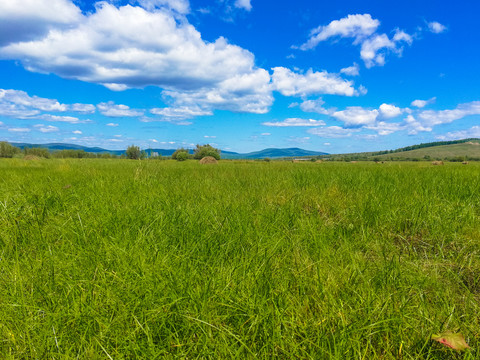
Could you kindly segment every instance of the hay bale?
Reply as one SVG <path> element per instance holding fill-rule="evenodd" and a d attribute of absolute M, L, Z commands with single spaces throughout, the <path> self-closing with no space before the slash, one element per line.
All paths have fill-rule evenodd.
<path fill-rule="evenodd" d="M 432 165 L 444 165 L 444 162 L 442 161 L 434 161 L 433 160 Z"/>
<path fill-rule="evenodd" d="M 203 158 L 199 161 L 200 163 L 201 164 L 217 164 L 218 162 L 214 157 L 210 156 L 207 156 Z"/>
<path fill-rule="evenodd" d="M 29 161 L 33 160 L 35 161 L 40 160 L 40 157 L 39 157 L 35 155 L 27 155 L 22 159 Z"/>
<path fill-rule="evenodd" d="M 467 161 L 463 161 L 462 163 L 463 165 L 467 165 L 470 163 Z"/>

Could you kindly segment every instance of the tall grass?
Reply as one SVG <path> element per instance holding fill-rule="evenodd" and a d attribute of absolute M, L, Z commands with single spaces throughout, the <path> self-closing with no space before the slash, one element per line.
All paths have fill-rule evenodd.
<path fill-rule="evenodd" d="M 93 160 L 46 160 L 31 162 L 9 159 L 0 161 L 0 354 L 7 359 L 131 359 L 192 358 L 407 359 L 478 358 L 480 298 L 480 166 L 453 164 L 435 168 L 429 164 L 382 164 L 225 162 L 207 167 L 194 162 Z M 447 329 L 462 331 L 472 349 L 460 354 L 429 341 L 431 334 Z"/>

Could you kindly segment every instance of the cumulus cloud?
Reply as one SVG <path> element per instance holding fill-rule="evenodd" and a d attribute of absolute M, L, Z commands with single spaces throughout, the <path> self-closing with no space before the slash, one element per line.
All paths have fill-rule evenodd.
<path fill-rule="evenodd" d="M 346 126 L 358 127 L 359 126 L 373 125 L 375 122 L 379 114 L 379 110 L 373 108 L 372 110 L 357 106 L 346 107 L 346 110 L 337 111 L 332 114 L 333 117 L 345 123 Z"/>
<path fill-rule="evenodd" d="M 68 116 L 61 116 L 49 114 L 43 114 L 41 115 L 35 116 L 34 119 L 39 119 L 51 122 L 62 122 L 74 124 L 83 124 L 92 123 L 92 121 L 88 119 L 87 120 L 83 120 L 76 117 Z"/>
<path fill-rule="evenodd" d="M 70 110 L 74 112 L 85 114 L 91 114 L 95 112 L 96 108 L 94 105 L 90 104 L 85 104 L 75 103 L 70 106 Z"/>
<path fill-rule="evenodd" d="M 252 8 L 251 1 L 249 0 L 235 0 L 235 4 L 234 2 L 235 7 L 244 9 L 248 11 L 250 11 Z"/>
<path fill-rule="evenodd" d="M 480 138 L 480 126 L 474 126 L 469 129 L 464 130 L 460 130 L 446 133 L 447 134 L 436 136 L 436 139 L 443 140 L 457 140 L 471 138 Z"/>
<path fill-rule="evenodd" d="M 173 10 L 181 14 L 186 14 L 190 12 L 190 5 L 188 0 L 137 0 L 133 2 L 138 4 L 144 8 L 149 11 L 153 11 L 156 9 L 160 9 L 165 8 Z"/>
<path fill-rule="evenodd" d="M 97 107 L 101 114 L 108 117 L 136 117 L 143 116 L 144 112 L 142 111 L 131 109 L 129 106 L 121 104 L 116 104 L 112 101 L 100 103 L 97 106 Z"/>
<path fill-rule="evenodd" d="M 380 25 L 380 21 L 372 18 L 370 14 L 356 15 L 349 15 L 346 17 L 339 20 L 335 20 L 325 26 L 320 26 L 314 29 L 310 33 L 310 37 L 308 41 L 300 46 L 301 51 L 311 49 L 317 46 L 319 42 L 324 41 L 332 37 L 343 37 L 354 38 L 357 45 L 359 43 L 364 39 L 376 32 L 376 31 Z"/>
<path fill-rule="evenodd" d="M 349 67 L 343 68 L 339 72 L 349 76 L 358 76 L 359 74 L 359 65 L 356 63 L 353 64 L 353 65 Z"/>
<path fill-rule="evenodd" d="M 39 39 L 44 36 L 52 29 L 67 29 L 80 21 L 82 17 L 81 10 L 70 1 L 66 0 L 2 0 L 0 3 L 0 46 L 3 46 L 21 41 L 31 41 Z"/>
<path fill-rule="evenodd" d="M 367 68 L 375 66 L 383 66 L 385 63 L 385 57 L 387 53 L 392 52 L 398 55 L 402 54 L 404 44 L 411 44 L 413 40 L 412 36 L 397 28 L 394 35 L 391 40 L 386 34 L 379 34 L 377 31 L 380 25 L 380 21 L 372 18 L 370 14 L 356 14 L 345 17 L 339 20 L 335 20 L 325 26 L 321 26 L 311 31 L 309 39 L 299 47 L 302 50 L 307 50 L 315 48 L 320 42 L 325 41 L 333 37 L 349 38 L 353 38 L 353 44 L 361 46 L 360 55 Z M 355 68 L 350 67 L 343 70 L 356 74 Z"/>
<path fill-rule="evenodd" d="M 398 122 L 390 123 L 382 121 L 379 121 L 373 125 L 367 126 L 364 128 L 371 130 L 372 130 L 383 136 L 392 134 L 393 133 L 404 129 L 406 127 L 401 123 L 396 123 Z"/>
<path fill-rule="evenodd" d="M 8 130 L 9 132 L 13 132 L 22 133 L 29 132 L 32 130 L 29 128 L 21 128 L 15 127 L 17 128 L 9 128 Z"/>
<path fill-rule="evenodd" d="M 113 127 L 117 127 L 120 125 L 116 123 L 109 123 L 105 125 L 108 126 Z"/>
<path fill-rule="evenodd" d="M 353 82 L 345 80 L 334 74 L 329 74 L 327 71 L 315 72 L 311 69 L 304 74 L 296 73 L 289 69 L 282 67 L 275 67 L 273 70 L 272 80 L 274 89 L 278 91 L 283 95 L 288 96 L 306 96 L 316 94 L 330 94 L 348 96 L 358 95 L 358 91 L 355 90 L 353 86 Z"/>
<path fill-rule="evenodd" d="M 50 125 L 36 124 L 38 125 L 34 125 L 35 129 L 43 133 L 59 132 L 59 128 L 55 126 Z"/>
<path fill-rule="evenodd" d="M 304 100 L 300 105 L 300 109 L 305 112 L 313 112 L 321 114 L 328 115 L 334 112 L 336 110 L 334 109 L 327 109 L 323 106 L 325 103 L 322 98 L 319 98 L 315 100 Z"/>
<path fill-rule="evenodd" d="M 82 131 L 78 130 L 76 130 L 71 132 L 74 134 L 82 134 Z"/>
<path fill-rule="evenodd" d="M 418 114 L 418 118 L 422 121 L 422 123 L 429 127 L 435 126 L 441 124 L 450 123 L 456 120 L 458 120 L 471 115 L 480 115 L 480 101 L 474 101 L 472 102 L 458 105 L 455 109 L 447 110 L 433 111 L 435 110 L 426 110 L 422 111 Z"/>
<path fill-rule="evenodd" d="M 428 29 L 433 33 L 438 34 L 443 32 L 447 30 L 447 27 L 438 22 L 434 21 L 432 22 L 430 22 L 426 25 L 428 25 Z"/>
<path fill-rule="evenodd" d="M 419 108 L 423 108 L 428 105 L 433 103 L 436 101 L 436 97 L 434 97 L 428 100 L 416 100 L 412 101 L 411 106 L 413 106 Z"/>
<path fill-rule="evenodd" d="M 387 104 L 383 103 L 385 104 L 381 104 L 379 108 L 380 114 L 383 118 L 388 119 L 396 117 L 402 114 L 402 109 L 393 105 Z"/>
<path fill-rule="evenodd" d="M 213 114 L 211 110 L 205 109 L 199 108 L 201 107 L 194 105 L 196 106 L 188 107 L 189 106 L 178 107 L 154 108 L 150 110 L 150 113 L 168 118 L 180 120 L 188 119 L 193 118 L 198 116 L 211 115 Z"/>
<path fill-rule="evenodd" d="M 323 138 L 344 138 L 352 136 L 353 133 L 360 131 L 360 129 L 349 129 L 343 128 L 339 126 L 329 126 L 327 127 L 321 127 L 310 129 L 307 132 L 311 134 L 316 135 Z"/>
<path fill-rule="evenodd" d="M 321 120 L 306 119 L 294 118 L 288 118 L 283 121 L 279 122 L 265 122 L 261 124 L 265 126 L 276 127 L 311 127 L 324 126 L 325 122 Z"/>
<path fill-rule="evenodd" d="M 65 78 L 100 84 L 117 91 L 148 86 L 157 86 L 165 90 L 166 96 L 183 101 L 191 95 L 204 105 L 235 111 L 263 113 L 267 111 L 273 100 L 269 86 L 270 76 L 266 70 L 257 68 L 254 63 L 254 54 L 240 47 L 231 44 L 222 37 L 213 42 L 205 42 L 198 31 L 184 18 L 178 20 L 172 12 L 159 5 L 177 3 L 172 0 L 141 1 L 143 7 L 127 6 L 117 7 L 106 2 L 97 3 L 95 12 L 81 16 L 67 28 L 57 27 L 31 41 L 13 42 L 0 48 L 0 58 L 18 60 L 30 71 L 53 73 Z M 179 5 L 177 11 L 187 11 Z"/>

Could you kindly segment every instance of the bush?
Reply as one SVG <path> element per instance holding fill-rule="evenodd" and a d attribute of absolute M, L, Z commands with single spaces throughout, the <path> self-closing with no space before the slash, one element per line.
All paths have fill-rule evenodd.
<path fill-rule="evenodd" d="M 50 158 L 50 154 L 49 150 L 45 148 L 35 147 L 33 148 L 24 148 L 24 152 L 25 156 L 31 155 L 34 156 L 46 158 Z"/>
<path fill-rule="evenodd" d="M 199 145 L 197 144 L 193 155 L 194 159 L 198 159 L 199 160 L 207 156 L 210 156 L 216 159 L 216 160 L 220 160 L 220 150 L 212 147 L 212 146 L 208 144 L 204 145 Z"/>
<path fill-rule="evenodd" d="M 181 151 L 177 153 L 175 159 L 178 161 L 184 161 L 188 159 L 189 158 L 189 154 L 185 151 Z"/>
<path fill-rule="evenodd" d="M 177 160 L 178 160 L 177 158 L 178 154 L 182 153 L 186 153 L 187 154 L 187 158 L 190 158 L 189 150 L 185 148 L 178 148 L 172 155 L 172 159 Z M 184 156 L 183 154 L 182 157 Z"/>
<path fill-rule="evenodd" d="M 126 155 L 127 159 L 132 159 L 137 160 L 141 158 L 142 154 L 142 153 L 139 147 L 134 145 L 132 145 L 128 147 L 126 151 Z"/>
<path fill-rule="evenodd" d="M 12 158 L 15 154 L 20 153 L 21 150 L 18 148 L 12 145 L 7 142 L 0 142 L 0 157 L 7 158 Z"/>

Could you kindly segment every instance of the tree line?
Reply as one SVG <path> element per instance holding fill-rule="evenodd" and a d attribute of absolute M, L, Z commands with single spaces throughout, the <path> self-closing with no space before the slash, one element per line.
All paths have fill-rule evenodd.
<path fill-rule="evenodd" d="M 0 158 L 8 158 L 26 156 L 33 156 L 41 158 L 99 158 L 130 159 L 138 160 L 147 159 L 159 159 L 168 158 L 154 152 L 150 151 L 141 150 L 139 146 L 132 145 L 127 148 L 124 154 L 118 155 L 107 152 L 101 153 L 94 153 L 81 150 L 70 149 L 50 151 L 49 149 L 40 147 L 25 147 L 22 149 L 7 142 L 0 142 Z M 221 151 L 208 144 L 205 145 L 197 145 L 191 154 L 190 150 L 185 148 L 179 148 L 172 154 L 171 158 L 180 161 L 191 159 L 195 159 L 199 160 L 209 155 L 219 161 Z"/>

